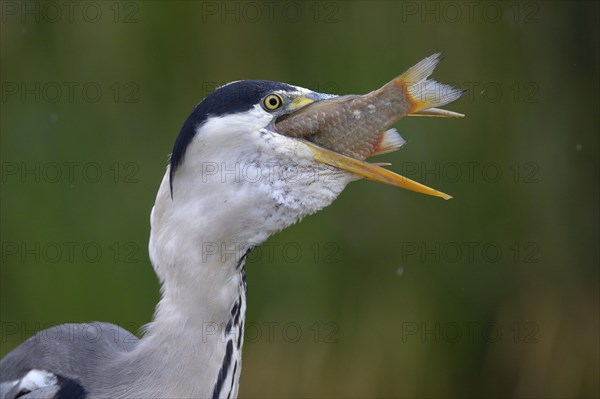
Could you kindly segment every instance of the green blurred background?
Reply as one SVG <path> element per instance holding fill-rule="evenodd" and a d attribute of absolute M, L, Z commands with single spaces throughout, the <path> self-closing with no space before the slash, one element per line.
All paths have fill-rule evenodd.
<path fill-rule="evenodd" d="M 1 135 L 2 143 L 0 356 L 41 328 L 64 322 L 109 321 L 136 331 L 151 319 L 159 287 L 148 259 L 149 213 L 176 135 L 192 107 L 217 85 L 240 79 L 258 78 L 290 82 L 322 92 L 367 93 L 433 52 L 442 51 L 446 57 L 433 76 L 471 90 L 449 109 L 468 114 L 463 120 L 408 118 L 395 125 L 409 142 L 402 151 L 379 158 L 410 177 L 455 196 L 451 202 L 369 182 L 352 183 L 332 206 L 275 236 L 251 255 L 247 265 L 248 293 L 247 328 L 240 396 L 248 397 L 599 397 L 599 200 L 598 128 L 599 8 L 597 2 L 424 2 L 418 1 L 270 2 L 56 2 L 48 3 L 3 1 L 1 35 Z"/>

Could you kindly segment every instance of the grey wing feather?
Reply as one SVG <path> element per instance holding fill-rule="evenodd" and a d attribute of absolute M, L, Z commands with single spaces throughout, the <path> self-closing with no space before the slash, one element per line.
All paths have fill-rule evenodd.
<path fill-rule="evenodd" d="M 53 327 L 39 332 L 10 352 L 0 362 L 0 399 L 8 399 L 14 397 L 9 395 L 19 383 L 30 371 L 35 369 L 49 372 L 57 376 L 57 384 L 49 386 L 42 386 L 27 393 L 28 391 L 21 392 L 19 397 L 24 399 L 64 397 L 76 398 L 85 396 L 85 392 L 93 385 L 99 372 L 106 367 L 106 363 L 119 353 L 132 351 L 139 339 L 129 332 L 113 324 L 95 322 L 87 324 L 65 324 Z"/>
<path fill-rule="evenodd" d="M 5 399 L 14 399 L 18 397 L 18 399 L 59 399 L 60 386 L 56 385 L 37 389 L 28 393 L 23 393 L 15 388 L 5 393 L 0 391 L 0 398 Z"/>
<path fill-rule="evenodd" d="M 8 381 L 4 382 L 0 382 L 0 398 L 3 399 L 13 399 L 16 395 L 15 390 L 17 389 L 18 381 Z"/>

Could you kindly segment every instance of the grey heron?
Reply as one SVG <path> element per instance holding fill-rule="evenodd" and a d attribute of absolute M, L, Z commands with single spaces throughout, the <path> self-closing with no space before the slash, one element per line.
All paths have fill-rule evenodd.
<path fill-rule="evenodd" d="M 63 324 L 38 333 L 7 354 L 0 363 L 0 398 L 156 398 L 237 397 L 241 366 L 246 302 L 245 259 L 250 251 L 273 234 L 332 203 L 349 182 L 364 177 L 440 196 L 444 195 L 393 174 L 380 166 L 364 163 L 353 151 L 364 149 L 360 128 L 356 137 L 339 137 L 342 146 L 335 148 L 340 131 L 327 137 L 328 147 L 316 144 L 321 133 L 326 134 L 328 119 L 319 126 L 322 132 L 311 131 L 312 137 L 302 138 L 278 130 L 275 122 L 287 120 L 316 104 L 325 104 L 330 108 L 302 116 L 313 122 L 322 116 L 344 110 L 348 101 L 357 104 L 358 96 L 345 98 L 316 92 L 289 84 L 267 81 L 237 81 L 218 88 L 195 107 L 179 132 L 151 214 L 150 259 L 161 284 L 161 298 L 152 321 L 148 324 L 141 340 L 120 327 L 107 323 Z M 463 92 L 427 79 L 439 59 L 438 54 L 426 59 L 377 92 L 381 101 L 378 105 L 364 104 L 371 120 L 358 109 L 351 110 L 342 130 L 360 127 L 373 130 L 372 118 L 392 107 L 402 107 L 402 114 L 445 116 L 460 115 L 433 107 L 456 100 Z M 404 142 L 394 130 L 385 130 L 399 116 L 395 114 L 382 123 L 371 148 L 361 157 L 398 149 Z M 418 83 L 432 89 L 445 88 L 449 91 L 445 97 L 418 102 L 413 91 Z M 207 325 L 218 327 L 216 332 L 207 334 Z M 345 155 L 341 151 L 350 145 L 354 149 Z M 203 244 L 212 244 L 210 255 Z M 231 173 L 245 169 L 246 175 Z"/>

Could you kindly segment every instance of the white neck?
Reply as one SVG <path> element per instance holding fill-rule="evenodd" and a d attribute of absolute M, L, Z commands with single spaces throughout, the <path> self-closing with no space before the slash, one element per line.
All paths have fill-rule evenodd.
<path fill-rule="evenodd" d="M 209 210 L 210 194 L 198 195 L 194 201 L 180 190 L 171 198 L 168 170 L 161 184 L 151 218 L 150 257 L 161 282 L 162 299 L 157 307 L 154 319 L 147 327 L 145 336 L 128 358 L 141 365 L 145 370 L 139 376 L 141 396 L 180 397 L 236 397 L 241 367 L 241 356 L 245 307 L 245 279 L 243 265 L 244 255 L 251 245 L 244 242 L 223 242 L 225 226 L 210 222 L 220 210 Z M 168 381 L 169 385 L 153 383 L 151 376 L 160 372 L 162 381 Z"/>
<path fill-rule="evenodd" d="M 265 240 L 272 234 L 294 223 L 301 218 L 330 204 L 354 177 L 324 165 L 315 166 L 311 153 L 303 144 L 260 129 L 248 134 L 248 127 L 240 124 L 240 135 L 229 119 L 227 129 L 220 126 L 218 118 L 202 128 L 205 136 L 194 140 L 187 149 L 185 162 L 176 170 L 172 194 L 170 189 L 168 169 L 163 178 L 151 216 L 150 258 L 162 285 L 162 298 L 144 337 L 135 349 L 120 360 L 138 366 L 133 376 L 126 376 L 132 389 L 123 393 L 123 397 L 237 397 L 245 311 L 245 283 L 243 262 L 248 251 Z M 282 166 L 289 165 L 291 160 L 300 170 L 300 174 L 291 175 Z M 156 383 L 156 374 L 169 383 Z M 257 171 L 264 178 L 256 180 Z"/>

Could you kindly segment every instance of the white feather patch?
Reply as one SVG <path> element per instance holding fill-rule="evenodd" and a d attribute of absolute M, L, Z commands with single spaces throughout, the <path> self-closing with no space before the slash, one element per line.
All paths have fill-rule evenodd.
<path fill-rule="evenodd" d="M 57 385 L 58 383 L 57 377 L 54 374 L 44 370 L 32 369 L 22 378 L 19 387 L 19 393 L 24 391 L 29 392 L 50 386 Z"/>

